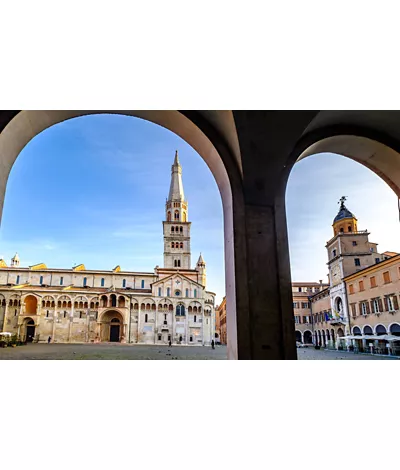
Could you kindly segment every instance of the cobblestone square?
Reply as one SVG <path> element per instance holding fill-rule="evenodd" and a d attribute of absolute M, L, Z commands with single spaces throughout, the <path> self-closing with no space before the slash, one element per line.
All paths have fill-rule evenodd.
<path fill-rule="evenodd" d="M 135 345 L 106 343 L 107 344 L 30 344 L 13 348 L 0 348 L 0 360 L 227 360 L 227 346 L 217 346 L 214 350 L 210 347 L 180 346 Z M 375 356 L 327 350 L 316 350 L 312 348 L 299 348 L 297 351 L 299 360 L 394 360 L 398 358 L 383 356 Z"/>

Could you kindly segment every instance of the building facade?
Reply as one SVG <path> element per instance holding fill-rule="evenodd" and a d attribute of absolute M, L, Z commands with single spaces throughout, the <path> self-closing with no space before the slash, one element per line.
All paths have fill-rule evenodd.
<path fill-rule="evenodd" d="M 369 234 L 368 230 L 358 231 L 356 217 L 346 208 L 344 196 L 340 201 L 339 211 L 333 222 L 333 238 L 326 243 L 328 257 L 329 283 L 316 293 L 309 295 L 309 312 L 305 309 L 300 310 L 301 294 L 293 289 L 294 311 L 296 326 L 296 340 L 308 344 L 311 332 L 313 344 L 333 348 L 355 348 L 361 351 L 368 351 L 371 347 L 381 353 L 396 349 L 395 345 L 391 346 L 390 341 L 395 341 L 395 337 L 400 336 L 400 319 L 399 306 L 400 284 L 400 255 L 394 252 L 378 253 L 377 244 L 369 241 Z M 301 306 L 306 306 L 305 299 Z M 305 286 L 311 283 L 301 283 Z"/>
<path fill-rule="evenodd" d="M 219 336 L 220 343 L 226 345 L 227 343 L 227 336 L 226 313 L 226 297 L 224 297 L 223 300 L 216 310 L 216 332 Z"/>
<path fill-rule="evenodd" d="M 0 260 L 0 330 L 16 334 L 23 340 L 46 342 L 50 336 L 52 342 L 66 343 L 83 342 L 115 342 L 153 344 L 169 344 L 209 345 L 215 334 L 215 293 L 206 290 L 206 266 L 201 253 L 195 267 L 191 268 L 190 232 L 191 224 L 188 220 L 188 204 L 183 195 L 182 170 L 177 152 L 172 166 L 169 196 L 166 202 L 163 225 L 164 247 L 164 267 L 156 266 L 153 272 L 134 272 L 124 271 L 118 266 L 111 271 L 99 271 L 89 270 L 82 264 L 69 269 L 51 269 L 42 263 L 28 267 L 21 267 L 19 258 L 16 254 L 8 267 L 4 260 Z"/>

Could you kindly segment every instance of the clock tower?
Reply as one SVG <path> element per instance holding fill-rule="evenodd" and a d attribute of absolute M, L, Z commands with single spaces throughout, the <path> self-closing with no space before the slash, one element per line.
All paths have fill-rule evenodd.
<path fill-rule="evenodd" d="M 326 246 L 328 253 L 328 262 L 330 286 L 331 306 L 333 314 L 333 318 L 332 323 L 341 324 L 346 327 L 346 334 L 349 334 L 349 314 L 347 310 L 347 295 L 343 278 L 382 260 L 382 255 L 377 253 L 377 244 L 369 242 L 368 238 L 369 234 L 368 230 L 359 231 L 357 227 L 357 219 L 347 208 L 345 204 L 346 198 L 344 195 L 339 201 L 340 206 L 339 211 L 333 222 L 333 238 L 327 242 Z"/>

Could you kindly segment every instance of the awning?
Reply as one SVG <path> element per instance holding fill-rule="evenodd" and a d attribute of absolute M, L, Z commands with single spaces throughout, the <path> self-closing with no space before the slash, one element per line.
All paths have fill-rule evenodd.
<path fill-rule="evenodd" d="M 339 340 L 372 340 L 370 341 L 379 340 L 383 340 L 391 342 L 396 341 L 400 341 L 400 337 L 399 336 L 389 335 L 357 335 L 359 336 L 353 335 L 347 335 L 349 336 L 344 336 L 336 338 Z"/>

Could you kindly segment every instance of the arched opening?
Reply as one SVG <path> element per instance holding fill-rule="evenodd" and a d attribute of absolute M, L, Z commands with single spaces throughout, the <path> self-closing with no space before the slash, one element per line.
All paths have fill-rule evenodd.
<path fill-rule="evenodd" d="M 353 328 L 353 335 L 356 336 L 361 336 L 362 334 L 361 329 L 357 326 Z"/>
<path fill-rule="evenodd" d="M 390 334 L 394 336 L 399 336 L 400 338 L 400 325 L 398 324 L 391 324 L 389 330 L 390 328 Z"/>
<path fill-rule="evenodd" d="M 101 317 L 100 322 L 100 340 L 103 342 L 121 342 L 124 338 L 124 331 L 125 327 L 122 315 L 118 312 L 110 310 L 105 312 Z"/>
<path fill-rule="evenodd" d="M 296 330 L 295 333 L 296 338 L 296 342 L 302 343 L 302 336 L 300 331 Z"/>
<path fill-rule="evenodd" d="M 125 298 L 122 296 L 121 295 L 118 299 L 118 308 L 124 308 L 125 306 Z"/>
<path fill-rule="evenodd" d="M 382 325 L 377 325 L 375 329 L 376 333 L 376 335 L 381 336 L 386 335 L 387 333 L 386 328 Z"/>
<path fill-rule="evenodd" d="M 24 301 L 25 303 L 25 313 L 29 315 L 36 315 L 37 313 L 37 299 L 36 297 L 32 295 L 27 295 L 29 296 L 26 296 Z"/>
<path fill-rule="evenodd" d="M 306 331 L 305 331 L 303 335 L 304 337 L 304 344 L 309 344 L 309 345 L 313 343 L 312 338 L 312 333 L 308 330 Z"/>
<path fill-rule="evenodd" d="M 26 319 L 25 322 L 26 333 L 25 334 L 25 341 L 27 342 L 31 342 L 34 340 L 35 336 L 35 324 L 33 319 Z"/>
<path fill-rule="evenodd" d="M 363 334 L 366 335 L 373 335 L 373 331 L 371 327 L 368 325 L 367 325 L 363 327 Z"/>

